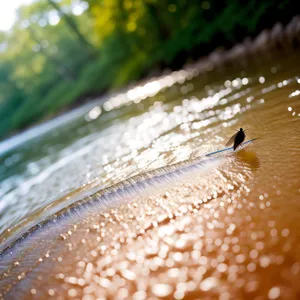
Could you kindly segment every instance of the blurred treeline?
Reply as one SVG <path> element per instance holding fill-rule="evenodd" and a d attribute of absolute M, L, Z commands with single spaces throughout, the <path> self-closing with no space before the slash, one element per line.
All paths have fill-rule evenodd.
<path fill-rule="evenodd" d="M 229 47 L 247 36 L 253 36 L 266 27 L 270 27 L 277 21 L 288 22 L 294 13 L 289 1 L 266 1 L 209 0 L 205 1 L 193 0 L 35 0 L 31 5 L 20 7 L 17 21 L 9 32 L 0 32 L 0 138 L 3 138 L 34 123 L 48 118 L 56 114 L 81 103 L 89 97 L 102 94 L 112 89 L 119 88 L 134 80 L 140 79 L 151 72 L 169 68 L 174 69 L 179 68 L 186 62 L 207 54 L 219 46 Z"/>

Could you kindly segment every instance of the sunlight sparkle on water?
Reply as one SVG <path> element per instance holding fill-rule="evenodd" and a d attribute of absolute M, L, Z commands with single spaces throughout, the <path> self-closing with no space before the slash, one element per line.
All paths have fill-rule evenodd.
<path fill-rule="evenodd" d="M 97 119 L 99 117 L 101 113 L 101 108 L 100 106 L 96 106 L 91 110 L 90 110 L 88 114 L 85 117 L 86 120 L 88 121 Z"/>
<path fill-rule="evenodd" d="M 2 258 L 1 264 L 8 264 L 7 272 L 0 274 L 1 290 L 15 292 L 22 286 L 21 292 L 42 299 L 49 296 L 80 299 L 109 298 L 142 300 L 163 297 L 172 299 L 207 298 L 224 300 L 232 298 L 267 299 L 297 299 L 300 270 L 298 227 L 299 213 L 299 178 L 298 174 L 299 138 L 296 128 L 298 119 L 291 116 L 298 108 L 297 99 L 289 96 L 298 86 L 294 74 L 286 75 L 295 69 L 290 67 L 282 75 L 279 67 L 275 75 L 270 72 L 273 63 L 255 73 L 239 72 L 234 75 L 219 72 L 213 80 L 207 75 L 193 79 L 200 70 L 179 71 L 143 84 L 111 97 L 104 105 L 104 112 L 98 104 L 88 108 L 82 115 L 88 121 L 75 127 L 77 136 L 61 149 L 44 140 L 39 145 L 49 156 L 26 161 L 24 178 L 18 179 L 17 187 L 3 183 L 1 190 L 9 191 L 3 197 L 5 216 L 0 228 L 11 228 L 11 232 L 5 231 L 6 236 L 14 232 L 16 221 L 25 215 L 26 223 L 20 223 L 21 231 L 29 223 L 32 210 L 42 221 L 50 216 L 49 223 L 41 223 Z M 241 126 L 247 129 L 247 138 L 261 137 L 245 149 L 205 158 L 207 153 L 224 148 L 224 142 Z M 25 158 L 21 152 L 19 157 L 6 157 L 4 166 L 10 171 Z M 60 140 L 74 133 L 67 127 L 65 136 L 57 131 L 51 133 Z M 36 151 L 35 144 L 30 143 L 30 152 Z M 264 83 L 266 75 L 270 86 Z M 260 76 L 264 78 L 263 85 L 259 81 Z M 296 132 L 290 139 L 289 132 Z"/>
<path fill-rule="evenodd" d="M 300 95 L 300 90 L 296 90 L 290 94 L 289 97 L 290 98 Z"/>
<path fill-rule="evenodd" d="M 138 103 L 146 98 L 155 96 L 159 92 L 165 88 L 170 87 L 176 83 L 182 83 L 188 78 L 193 78 L 193 72 L 191 71 L 179 70 L 181 71 L 175 71 L 168 75 L 163 77 L 149 82 L 144 85 L 137 86 L 124 93 L 114 96 L 106 102 L 105 102 L 103 106 L 106 111 L 109 111 L 115 108 L 117 108 L 129 103 L 133 102 Z"/>

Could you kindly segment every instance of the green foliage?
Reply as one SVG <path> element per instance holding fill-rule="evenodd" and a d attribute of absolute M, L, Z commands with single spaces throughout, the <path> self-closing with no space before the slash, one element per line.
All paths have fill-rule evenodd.
<path fill-rule="evenodd" d="M 36 0 L 30 5 L 24 6 L 19 9 L 17 21 L 10 32 L 0 32 L 0 139 L 16 132 L 32 124 L 48 118 L 77 104 L 86 96 L 98 94 L 124 86 L 131 81 L 139 79 L 153 69 L 168 67 L 173 68 L 179 67 L 191 57 L 205 55 L 218 46 L 236 43 L 247 35 L 255 34 L 262 29 L 263 20 L 278 13 L 286 19 L 293 14 L 286 0 L 278 8 L 276 1 L 261 1 L 251 0 L 244 3 L 237 0 L 83 0 Z M 81 14 L 75 13 L 79 10 L 84 10 Z"/>

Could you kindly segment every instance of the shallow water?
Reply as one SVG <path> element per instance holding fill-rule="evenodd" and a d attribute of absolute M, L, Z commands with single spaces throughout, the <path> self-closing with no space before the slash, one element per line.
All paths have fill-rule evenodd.
<path fill-rule="evenodd" d="M 160 78 L 147 85 L 108 99 L 103 106 L 85 107 L 69 121 L 1 155 L 0 178 L 0 221 L 2 250 L 28 229 L 33 228 L 25 238 L 1 254 L 0 275 L 0 293 L 8 299 L 51 297 L 94 299 L 100 297 L 141 299 L 163 297 L 173 299 L 193 298 L 240 299 L 296 299 L 300 297 L 300 234 L 299 220 L 300 214 L 300 161 L 300 70 L 297 53 L 290 53 L 285 57 L 274 57 L 251 63 L 247 66 L 201 72 L 197 69 L 175 72 L 168 76 Z M 226 141 L 240 126 L 246 129 L 247 138 L 259 138 L 246 149 L 205 160 L 205 154 L 223 148 Z M 200 161 L 198 168 L 181 172 L 188 162 L 193 164 Z M 176 176 L 161 180 L 163 172 L 169 174 L 171 169 Z M 151 179 L 145 189 L 141 184 L 146 177 Z M 46 219 L 50 220 L 37 227 L 32 226 Z M 76 209 L 62 210 L 72 204 Z"/>

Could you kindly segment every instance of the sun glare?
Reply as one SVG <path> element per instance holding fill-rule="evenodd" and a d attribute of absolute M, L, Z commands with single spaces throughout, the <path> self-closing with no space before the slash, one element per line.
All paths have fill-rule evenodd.
<path fill-rule="evenodd" d="M 10 0 L 8 1 L 0 1 L 2 2 L 0 6 L 0 31 L 6 31 L 10 29 L 15 21 L 16 17 L 16 12 L 17 8 L 21 5 L 28 4 L 32 2 L 32 0 Z"/>

